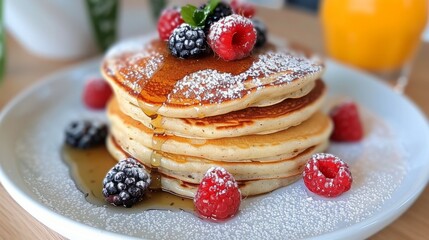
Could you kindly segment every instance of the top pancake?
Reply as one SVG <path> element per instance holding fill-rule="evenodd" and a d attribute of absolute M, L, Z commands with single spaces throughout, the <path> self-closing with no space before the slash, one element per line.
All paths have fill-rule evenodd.
<path fill-rule="evenodd" d="M 155 128 L 163 130 L 165 134 L 185 137 L 188 138 L 199 138 L 210 139 L 228 137 L 234 137 L 252 134 L 265 134 L 286 129 L 299 124 L 307 119 L 320 109 L 325 98 L 326 92 L 326 87 L 321 79 L 315 81 L 315 85 L 309 92 L 305 91 L 305 96 L 298 98 L 290 98 L 276 104 L 265 107 L 251 107 L 221 115 L 202 118 L 182 118 L 158 117 L 154 119 L 144 114 L 139 107 L 131 104 L 118 94 L 127 94 L 122 91 L 117 89 L 116 100 L 122 112 L 136 120 L 142 123 L 147 127 L 153 129 Z"/>
<path fill-rule="evenodd" d="M 128 92 L 128 98 L 129 102 L 140 107 L 149 116 L 157 114 L 164 116 L 178 118 L 198 118 L 223 114 L 253 106 L 274 104 L 283 100 L 306 85 L 311 83 L 322 75 L 324 68 L 322 64 L 312 61 L 301 54 L 297 54 L 283 48 L 278 48 L 270 45 L 241 60 L 228 62 L 222 60 L 213 55 L 198 59 L 189 59 L 185 60 L 173 57 L 169 52 L 165 42 L 158 41 L 151 37 L 145 37 L 139 39 L 129 40 L 113 47 L 106 56 L 102 65 L 102 72 L 107 81 L 115 88 L 121 87 Z"/>

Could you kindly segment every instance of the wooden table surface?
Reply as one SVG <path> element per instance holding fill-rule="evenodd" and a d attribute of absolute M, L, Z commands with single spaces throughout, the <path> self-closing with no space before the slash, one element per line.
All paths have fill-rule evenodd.
<path fill-rule="evenodd" d="M 7 37 L 7 45 L 8 60 L 5 78 L 0 86 L 0 111 L 5 104 L 22 90 L 37 81 L 45 75 L 83 60 L 63 61 L 42 59 L 27 52 L 10 36 Z M 287 9 L 279 11 L 260 9 L 258 15 L 267 22 L 271 33 L 300 43 L 319 53 L 323 53 L 322 35 L 317 16 L 295 10 Z M 7 193 L 0 184 L 0 239 L 65 239 L 43 225 L 22 209 Z M 427 187 L 411 208 L 389 226 L 369 239 L 426 239 L 429 235 L 429 187 Z M 428 115 L 429 111 L 429 104 L 427 91 L 429 90 L 429 43 L 424 43 L 421 48 L 414 63 L 409 83 L 405 94 L 409 97 Z"/>

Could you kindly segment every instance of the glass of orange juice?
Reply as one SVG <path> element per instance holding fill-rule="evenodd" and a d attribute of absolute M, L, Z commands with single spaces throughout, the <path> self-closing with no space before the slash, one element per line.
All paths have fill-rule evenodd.
<path fill-rule="evenodd" d="M 412 59 L 421 41 L 421 36 L 426 24 L 428 6 L 428 0 L 324 0 L 321 7 L 321 19 L 324 30 L 325 42 L 328 54 L 335 59 L 341 62 L 347 63 L 375 74 L 385 80 L 398 91 L 402 92 L 407 82 Z"/>

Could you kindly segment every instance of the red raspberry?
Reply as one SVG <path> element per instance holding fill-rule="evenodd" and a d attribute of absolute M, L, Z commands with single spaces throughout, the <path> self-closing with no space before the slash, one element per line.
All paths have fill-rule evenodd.
<path fill-rule="evenodd" d="M 230 5 L 233 10 L 234 13 L 241 15 L 247 18 L 251 18 L 254 16 L 256 11 L 253 5 L 253 4 L 246 2 L 242 0 L 233 0 Z"/>
<path fill-rule="evenodd" d="M 85 85 L 83 93 L 83 101 L 85 105 L 89 108 L 94 109 L 104 109 L 108 101 L 112 94 L 112 90 L 110 86 L 104 79 L 98 78 L 94 78 L 89 80 L 88 80 Z"/>
<path fill-rule="evenodd" d="M 241 59 L 249 55 L 253 48 L 255 44 L 257 35 L 251 20 L 237 14 L 233 14 L 222 19 L 212 25 L 209 32 L 208 38 L 208 42 L 213 51 L 223 59 L 227 61 Z"/>
<path fill-rule="evenodd" d="M 239 208 L 241 200 L 241 193 L 235 180 L 231 174 L 221 167 L 211 167 L 206 173 L 199 186 L 194 199 L 194 203 L 197 211 L 201 216 L 218 220 L 226 219 L 235 215 Z"/>
<path fill-rule="evenodd" d="M 360 119 L 357 107 L 354 102 L 346 102 L 332 109 L 330 115 L 333 121 L 334 125 L 334 129 L 332 134 L 331 139 L 335 141 L 342 141 L 349 142 L 358 141 L 362 139 L 364 134 L 363 128 Z"/>
<path fill-rule="evenodd" d="M 168 40 L 174 29 L 183 23 L 184 23 L 184 21 L 181 16 L 180 11 L 174 8 L 164 9 L 158 21 L 157 27 L 160 39 L 166 41 Z"/>
<path fill-rule="evenodd" d="M 353 182 L 351 173 L 347 164 L 337 157 L 331 154 L 323 153 L 313 154 L 312 158 L 307 162 L 304 170 L 303 175 L 304 182 L 307 188 L 312 192 L 322 196 L 329 197 L 334 197 L 338 196 L 347 191 L 351 188 L 352 180 Z"/>

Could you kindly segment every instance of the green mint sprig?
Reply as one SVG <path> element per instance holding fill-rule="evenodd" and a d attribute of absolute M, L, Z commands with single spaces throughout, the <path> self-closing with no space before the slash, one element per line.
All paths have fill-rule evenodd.
<path fill-rule="evenodd" d="M 194 27 L 203 27 L 207 18 L 214 10 L 220 2 L 220 0 L 210 0 L 208 4 L 203 8 L 205 9 L 200 9 L 190 4 L 186 5 L 181 8 L 181 15 L 183 20 L 191 26 Z"/>

